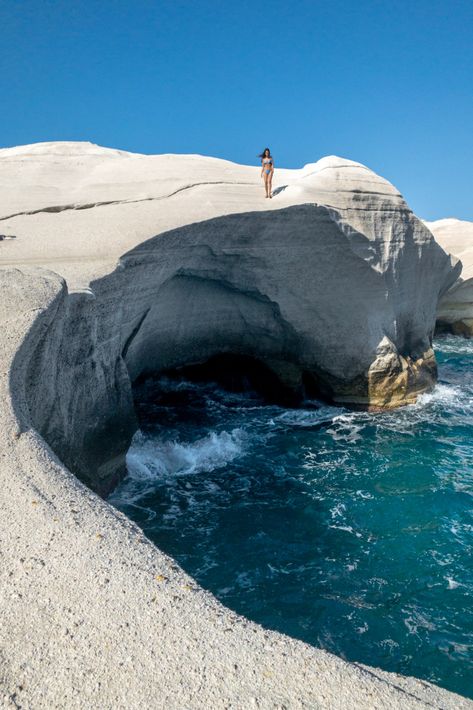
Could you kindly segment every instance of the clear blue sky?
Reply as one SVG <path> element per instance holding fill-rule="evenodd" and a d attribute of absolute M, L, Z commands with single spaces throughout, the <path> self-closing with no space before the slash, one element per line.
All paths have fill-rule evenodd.
<path fill-rule="evenodd" d="M 0 0 L 0 146 L 55 140 L 87 140 L 108 146 L 146 153 L 172 152 L 201 153 L 250 164 L 265 145 L 270 145 L 278 166 L 297 167 L 331 153 L 361 161 L 393 182 L 420 216 L 431 219 L 450 216 L 473 220 L 473 0 L 233 0 L 129 0 Z"/>

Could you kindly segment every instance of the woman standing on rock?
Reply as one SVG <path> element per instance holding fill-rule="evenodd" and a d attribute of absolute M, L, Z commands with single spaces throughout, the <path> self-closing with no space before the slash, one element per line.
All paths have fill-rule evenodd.
<path fill-rule="evenodd" d="M 272 198 L 272 179 L 274 171 L 274 162 L 270 152 L 270 148 L 265 148 L 263 152 L 260 155 L 262 167 L 261 175 L 264 179 L 264 183 L 266 192 L 266 198 Z"/>

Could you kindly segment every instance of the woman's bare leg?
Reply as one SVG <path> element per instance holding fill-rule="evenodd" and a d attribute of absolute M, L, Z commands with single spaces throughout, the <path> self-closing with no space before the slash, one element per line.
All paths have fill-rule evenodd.
<path fill-rule="evenodd" d="M 272 197 L 272 182 L 273 172 L 271 171 L 268 177 L 268 195 L 271 199 Z"/>
<path fill-rule="evenodd" d="M 269 175 L 265 173 L 264 176 L 265 189 L 266 193 L 266 197 L 269 197 L 270 193 L 269 180 L 271 173 Z"/>

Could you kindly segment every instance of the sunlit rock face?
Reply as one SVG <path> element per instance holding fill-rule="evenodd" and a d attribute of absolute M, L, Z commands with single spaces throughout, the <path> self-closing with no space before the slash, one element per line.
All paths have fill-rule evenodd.
<path fill-rule="evenodd" d="M 276 170 L 274 198 L 265 200 L 258 169 L 200 156 L 140 156 L 86 144 L 52 143 L 0 151 L 0 230 L 16 238 L 0 242 L 0 265 L 29 271 L 28 278 L 44 278 L 44 267 L 58 274 L 57 297 L 42 315 L 43 329 L 23 344 L 21 357 L 30 362 L 26 393 L 34 425 L 68 465 L 96 490 L 109 491 L 123 470 L 124 454 L 135 427 L 131 385 L 141 377 L 199 364 L 225 354 L 261 362 L 282 390 L 297 399 L 314 395 L 359 408 L 387 408 L 409 403 L 434 385 L 437 370 L 431 346 L 438 301 L 459 276 L 460 266 L 445 252 L 391 184 L 361 164 L 331 156 L 297 170 Z"/>
<path fill-rule="evenodd" d="M 473 222 L 449 218 L 425 223 L 442 247 L 460 260 L 463 266 L 461 276 L 443 297 L 439 304 L 437 319 L 437 327 L 439 331 L 448 332 L 473 338 Z"/>

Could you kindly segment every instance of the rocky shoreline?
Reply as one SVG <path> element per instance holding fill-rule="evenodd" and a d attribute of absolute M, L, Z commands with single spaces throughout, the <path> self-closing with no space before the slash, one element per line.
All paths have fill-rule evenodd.
<path fill-rule="evenodd" d="M 223 351 L 257 359 L 293 394 L 311 386 L 332 400 L 370 408 L 406 404 L 436 383 L 435 363 L 431 349 L 438 300 L 456 280 L 460 270 L 390 184 L 361 165 L 334 157 L 297 171 L 280 171 L 280 191 L 270 208 L 263 202 L 255 169 L 197 156 L 134 156 L 87 145 L 57 143 L 0 151 L 0 170 L 5 172 L 13 199 L 1 201 L 6 230 L 18 238 L 0 247 L 0 316 L 3 334 L 1 345 L 2 596 L 4 603 L 0 650 L 4 707 L 44 708 L 233 707 L 470 708 L 473 703 L 427 683 L 351 663 L 251 623 L 223 607 L 144 537 L 139 528 L 89 489 L 105 494 L 123 474 L 125 453 L 136 426 L 131 383 L 142 375 L 202 362 Z M 36 175 L 36 190 L 26 189 L 32 179 L 29 169 Z"/>

